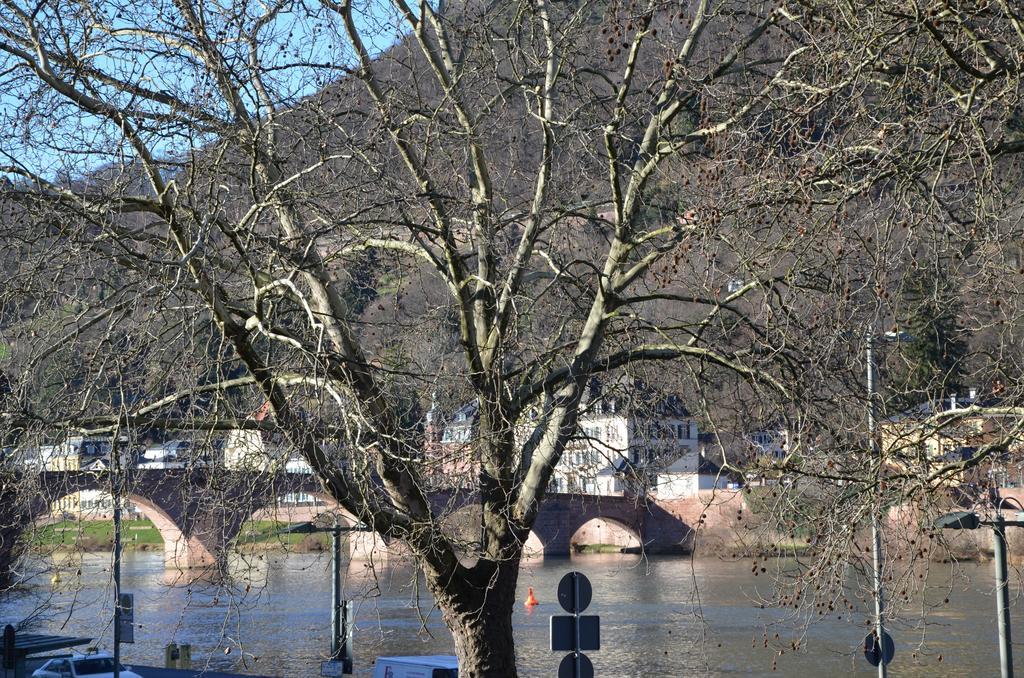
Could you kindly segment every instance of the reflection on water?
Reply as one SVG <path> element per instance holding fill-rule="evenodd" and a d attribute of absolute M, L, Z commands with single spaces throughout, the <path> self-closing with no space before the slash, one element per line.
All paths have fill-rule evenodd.
<path fill-rule="evenodd" d="M 549 615 L 562 613 L 555 599 L 556 582 L 568 569 L 579 569 L 592 579 L 595 599 L 587 613 L 601 615 L 601 650 L 590 654 L 598 676 L 767 675 L 873 675 L 859 650 L 867 614 L 864 609 L 833 615 L 801 629 L 793 625 L 792 610 L 762 609 L 755 601 L 771 587 L 766 577 L 753 578 L 749 563 L 701 559 L 597 555 L 566 559 L 548 559 L 525 564 L 520 577 L 520 600 L 531 585 L 541 604 L 529 611 L 520 606 L 514 614 L 521 675 L 552 676 L 561 657 L 547 650 Z M 165 643 L 192 643 L 194 661 L 212 668 L 264 675 L 315 676 L 329 643 L 330 559 L 322 554 L 249 554 L 232 562 L 234 581 L 229 585 L 200 579 L 191 581 L 164 569 L 161 553 L 126 553 L 123 568 L 124 590 L 135 593 L 136 644 L 123 647 L 126 663 L 161 665 Z M 993 583 L 990 564 L 964 565 L 951 580 L 949 566 L 935 566 L 928 576 L 933 595 L 950 602 L 928 613 L 925 625 L 917 617 L 890 627 L 898 647 L 892 676 L 991 675 L 998 671 Z M 405 566 L 370 567 L 355 561 L 346 569 L 345 595 L 355 601 L 357 624 L 355 643 L 357 675 L 370 675 L 372 658 L 379 655 L 451 653 L 451 640 L 421 581 Z M 4 623 L 33 616 L 33 630 L 95 637 L 102 648 L 111 646 L 109 554 L 91 554 L 62 563 L 61 581 L 52 587 L 47 579 L 8 597 L 0 611 Z M 1024 627 L 1014 606 L 1014 621 L 1023 639 Z"/>

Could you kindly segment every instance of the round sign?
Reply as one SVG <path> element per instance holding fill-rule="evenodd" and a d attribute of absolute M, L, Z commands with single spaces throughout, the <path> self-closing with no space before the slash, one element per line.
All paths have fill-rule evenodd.
<path fill-rule="evenodd" d="M 558 672 L 558 678 L 593 678 L 594 672 L 592 663 L 588 657 L 581 653 L 569 653 L 560 661 Z M 577 655 L 579 660 L 577 665 Z"/>
<path fill-rule="evenodd" d="M 563 576 L 558 585 L 557 594 L 560 605 L 566 612 L 577 614 L 585 610 L 589 605 L 592 599 L 592 587 L 588 578 L 581 573 L 573 571 Z"/>
<path fill-rule="evenodd" d="M 867 660 L 872 666 L 878 666 L 883 660 L 886 665 L 890 664 L 895 654 L 894 642 L 889 633 L 883 630 L 883 641 L 880 649 L 876 634 L 873 630 L 864 638 L 864 653 Z"/>

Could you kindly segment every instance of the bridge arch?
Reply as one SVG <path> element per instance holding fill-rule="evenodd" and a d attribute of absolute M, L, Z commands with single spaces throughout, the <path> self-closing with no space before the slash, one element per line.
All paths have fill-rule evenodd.
<path fill-rule="evenodd" d="M 574 553 L 578 553 L 589 548 L 602 551 L 610 551 L 618 549 L 622 552 L 639 552 L 643 546 L 642 534 L 634 527 L 623 521 L 610 516 L 594 516 L 579 524 L 570 537 L 570 547 Z"/>
<path fill-rule="evenodd" d="M 526 541 L 523 543 L 523 559 L 543 558 L 545 551 L 545 544 L 535 531 L 531 530 Z"/>
<path fill-rule="evenodd" d="M 335 519 L 343 527 L 348 528 L 360 523 L 353 514 L 341 507 L 335 499 L 323 491 L 304 491 L 300 493 L 292 492 L 268 497 L 262 505 L 255 507 L 241 522 L 238 532 L 230 540 L 233 545 L 237 547 L 243 544 L 245 539 L 255 536 L 267 537 L 256 532 L 254 523 L 269 522 L 281 525 L 278 529 L 284 531 L 286 525 L 296 525 L 304 523 L 313 523 L 320 527 L 327 527 L 334 524 Z M 351 552 L 356 532 L 346 532 L 343 536 Z"/>
<path fill-rule="evenodd" d="M 215 556 L 206 545 L 197 539 L 186 537 L 178 523 L 170 513 L 154 501 L 138 493 L 130 492 L 125 497 L 126 501 L 136 506 L 145 517 L 151 521 L 163 540 L 164 559 L 166 567 L 183 568 L 212 565 L 216 562 Z M 32 507 L 32 521 L 35 525 L 65 505 L 64 500 L 81 492 L 94 489 L 106 489 L 97 486 L 86 485 L 79 487 L 68 487 L 42 494 Z"/>
<path fill-rule="evenodd" d="M 328 510 L 336 504 L 325 494 L 319 480 L 308 474 L 264 474 L 251 472 L 198 470 L 138 470 L 130 475 L 131 498 L 155 524 L 164 539 L 166 563 L 174 568 L 224 564 L 227 548 L 251 516 L 265 514 L 281 494 L 299 492 L 317 496 L 327 504 L 316 510 Z M 630 496 L 604 496 L 552 493 L 546 497 L 524 546 L 524 555 L 570 555 L 574 544 L 608 543 L 629 549 L 641 546 L 649 552 L 688 552 L 693 546 L 693 531 L 688 525 L 700 511 L 700 507 L 653 501 Z M 450 515 L 448 521 L 457 539 L 465 543 L 468 551 L 478 548 L 481 525 L 479 495 L 469 491 L 452 490 L 431 492 L 428 498 L 437 515 Z M 105 489 L 110 481 L 103 473 L 68 471 L 41 471 L 37 491 L 29 502 L 46 512 L 54 499 L 85 489 Z M 368 560 L 405 555 L 405 548 L 386 537 L 372 532 L 353 532 L 348 536 L 351 560 Z M 10 513 L 9 520 L 0 515 L 0 525 L 12 525 L 8 532 L 22 529 L 26 517 L 25 502 L 0 501 L 0 513 Z M 0 551 L 0 573 L 11 560 Z M 0 544 L 13 541 L 5 537 Z"/>
<path fill-rule="evenodd" d="M 447 513 L 442 522 L 449 536 L 455 540 L 457 549 L 465 560 L 470 561 L 476 558 L 480 548 L 480 542 L 482 535 L 482 507 L 479 503 L 468 502 Z M 546 545 L 541 535 L 532 529 L 523 545 L 522 555 L 523 559 L 541 558 L 545 555 Z"/>

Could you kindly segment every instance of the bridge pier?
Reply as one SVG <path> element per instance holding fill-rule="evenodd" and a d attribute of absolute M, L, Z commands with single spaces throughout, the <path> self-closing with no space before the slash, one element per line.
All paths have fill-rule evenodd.
<path fill-rule="evenodd" d="M 164 539 L 164 561 L 166 569 L 172 569 L 183 570 L 197 568 L 211 568 L 218 565 L 218 558 L 199 538 L 194 536 L 186 538 L 183 534 L 180 538 L 172 540 Z"/>
<path fill-rule="evenodd" d="M 382 536 L 375 532 L 365 531 L 354 531 L 349 533 L 349 556 L 351 560 L 380 562 L 399 558 L 410 555 L 409 550 L 401 543 L 397 541 L 387 542 Z"/>

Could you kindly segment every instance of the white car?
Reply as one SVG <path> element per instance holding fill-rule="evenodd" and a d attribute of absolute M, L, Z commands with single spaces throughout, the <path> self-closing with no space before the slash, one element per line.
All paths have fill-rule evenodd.
<path fill-rule="evenodd" d="M 113 657 L 108 653 L 92 653 L 94 654 L 80 655 L 51 659 L 31 674 L 33 678 L 75 678 L 88 676 L 90 678 L 113 678 L 114 664 Z M 119 673 L 120 678 L 143 678 L 138 674 L 133 672 L 128 668 L 121 666 Z"/>

